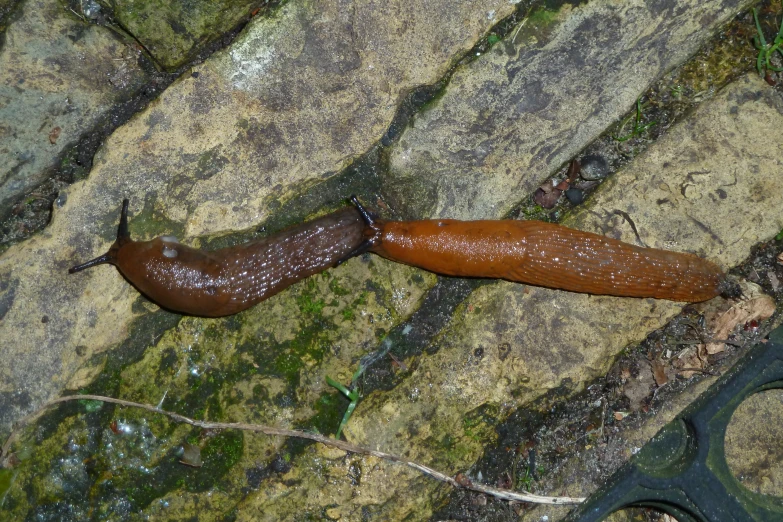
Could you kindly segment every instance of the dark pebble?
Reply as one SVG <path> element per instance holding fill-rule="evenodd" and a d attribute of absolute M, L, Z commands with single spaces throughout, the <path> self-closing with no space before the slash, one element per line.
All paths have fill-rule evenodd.
<path fill-rule="evenodd" d="M 609 167 L 605 159 L 598 155 L 586 155 L 580 160 L 581 166 L 581 170 L 580 175 L 583 180 L 599 180 L 605 178 L 609 173 Z"/>
<path fill-rule="evenodd" d="M 581 204 L 584 199 L 584 193 L 582 190 L 575 188 L 570 188 L 565 191 L 565 195 L 569 202 L 575 205 Z"/>

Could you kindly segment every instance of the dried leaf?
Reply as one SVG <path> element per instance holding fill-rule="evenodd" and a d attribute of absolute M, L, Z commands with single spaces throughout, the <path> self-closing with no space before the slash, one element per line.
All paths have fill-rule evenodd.
<path fill-rule="evenodd" d="M 56 144 L 61 132 L 61 128 L 59 126 L 54 128 L 50 131 L 50 132 L 48 137 L 50 142 L 52 145 Z"/>
<path fill-rule="evenodd" d="M 775 304 L 773 299 L 765 294 L 759 286 L 752 283 L 743 283 L 742 291 L 745 298 L 733 304 L 729 309 L 713 318 L 709 328 L 712 333 L 712 339 L 726 339 L 737 325 L 743 325 L 751 320 L 759 321 L 769 318 L 775 311 Z M 706 353 L 711 355 L 725 351 L 724 343 L 715 342 L 706 344 Z"/>
<path fill-rule="evenodd" d="M 668 378 L 665 372 L 665 366 L 659 360 L 655 360 L 650 362 L 651 366 L 656 385 L 660 387 L 668 382 Z"/>
<path fill-rule="evenodd" d="M 195 467 L 201 467 L 203 464 L 202 460 L 199 446 L 187 443 L 183 443 L 183 454 L 180 463 L 188 466 Z"/>
<path fill-rule="evenodd" d="M 684 378 L 689 378 L 706 366 L 704 358 L 699 356 L 700 349 L 704 349 L 704 345 L 700 345 L 694 349 L 688 349 L 683 351 L 678 357 L 675 364 L 677 368 L 679 368 L 678 374 Z"/>
<path fill-rule="evenodd" d="M 551 180 L 549 180 L 541 185 L 535 192 L 533 198 L 535 203 L 544 208 L 549 209 L 554 207 L 562 194 L 562 190 L 555 188 Z"/>

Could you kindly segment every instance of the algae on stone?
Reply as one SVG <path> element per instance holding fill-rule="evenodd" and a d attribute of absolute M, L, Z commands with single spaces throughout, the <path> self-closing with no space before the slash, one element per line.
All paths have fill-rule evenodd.
<path fill-rule="evenodd" d="M 182 2 L 170 2 L 158 0 L 98 0 L 104 7 L 110 9 L 114 19 L 147 49 L 157 62 L 166 69 L 175 69 L 188 61 L 209 43 L 216 40 L 248 18 L 253 10 L 263 2 L 256 0 L 209 0 Z"/>

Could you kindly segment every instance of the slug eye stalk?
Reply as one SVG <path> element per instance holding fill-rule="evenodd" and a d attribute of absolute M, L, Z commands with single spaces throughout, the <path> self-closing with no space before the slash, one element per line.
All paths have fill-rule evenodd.
<path fill-rule="evenodd" d="M 93 259 L 82 264 L 73 267 L 69 269 L 69 273 L 75 273 L 91 267 L 103 264 L 116 264 L 116 259 L 117 251 L 125 244 L 131 241 L 129 234 L 127 213 L 129 204 L 129 199 L 123 199 L 119 226 L 116 240 L 107 253 Z"/>
<path fill-rule="evenodd" d="M 365 230 L 365 240 L 359 246 L 349 253 L 338 260 L 334 266 L 338 266 L 352 258 L 363 254 L 369 251 L 379 243 L 382 226 L 373 214 L 366 210 L 355 195 L 351 195 L 349 200 L 356 208 L 367 226 Z"/>

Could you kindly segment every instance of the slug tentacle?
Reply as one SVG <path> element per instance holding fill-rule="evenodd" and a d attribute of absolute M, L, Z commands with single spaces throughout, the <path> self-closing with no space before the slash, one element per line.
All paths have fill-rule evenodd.
<path fill-rule="evenodd" d="M 74 273 L 95 266 L 102 264 L 111 264 L 116 265 L 117 258 L 117 254 L 120 248 L 127 243 L 131 242 L 129 234 L 127 214 L 129 203 L 129 199 L 123 199 L 119 226 L 116 240 L 107 253 L 104 254 L 82 264 L 73 267 L 69 269 L 69 273 Z"/>
<path fill-rule="evenodd" d="M 342 258 L 338 260 L 335 266 L 339 266 L 346 261 L 352 258 L 363 254 L 375 248 L 381 240 L 384 221 L 378 219 L 363 206 L 355 195 L 351 195 L 349 200 L 356 208 L 362 217 L 366 225 L 363 233 L 364 241 L 354 250 Z"/>

